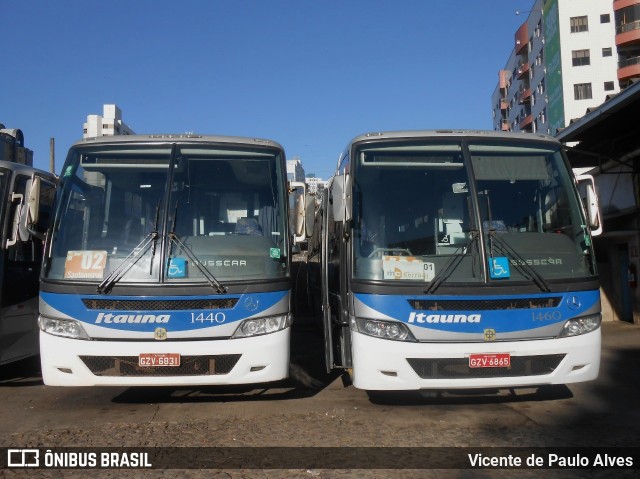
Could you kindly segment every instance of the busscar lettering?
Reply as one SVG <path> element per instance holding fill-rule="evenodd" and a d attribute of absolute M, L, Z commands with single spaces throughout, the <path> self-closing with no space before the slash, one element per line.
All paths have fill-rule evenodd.
<path fill-rule="evenodd" d="M 206 267 L 247 267 L 247 260 L 234 260 L 226 259 L 224 260 L 203 260 L 193 263 L 195 264 L 199 264 Z"/>
<path fill-rule="evenodd" d="M 430 314 L 411 312 L 408 321 L 410 323 L 421 323 L 419 324 L 427 323 L 431 324 L 440 323 L 481 323 L 481 314 Z"/>
<path fill-rule="evenodd" d="M 164 323 L 168 323 L 171 316 L 167 314 L 156 315 L 152 314 L 123 314 L 103 313 L 99 313 L 95 321 L 95 324 L 131 324 Z"/>
<path fill-rule="evenodd" d="M 554 258 L 549 257 L 549 258 L 532 259 L 522 260 L 510 260 L 510 263 L 514 266 L 521 266 L 525 265 L 532 266 L 540 266 L 559 265 L 563 264 L 561 258 Z"/>

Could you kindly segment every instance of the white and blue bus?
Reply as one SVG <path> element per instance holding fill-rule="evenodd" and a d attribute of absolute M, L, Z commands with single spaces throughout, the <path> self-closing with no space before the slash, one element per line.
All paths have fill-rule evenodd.
<path fill-rule="evenodd" d="M 369 390 L 400 390 L 516 387 L 577 382 L 596 379 L 599 369 L 601 308 L 591 229 L 599 219 L 593 186 L 588 186 L 589 208 L 584 209 L 574 176 L 559 142 L 548 136 L 494 132 L 452 131 L 416 131 L 367 134 L 355 138 L 344 151 L 317 214 L 308 257 L 310 293 L 324 328 L 327 370 L 342 368 L 350 371 L 354 387 Z"/>
<path fill-rule="evenodd" d="M 41 283 L 39 323 L 42 371 L 44 384 L 61 386 L 254 384 L 276 381 L 288 377 L 291 323 L 291 245 L 284 150 L 271 140 L 195 135 L 133 135 L 86 139 L 73 145 L 63 166 L 51 230 L 46 244 Z"/>

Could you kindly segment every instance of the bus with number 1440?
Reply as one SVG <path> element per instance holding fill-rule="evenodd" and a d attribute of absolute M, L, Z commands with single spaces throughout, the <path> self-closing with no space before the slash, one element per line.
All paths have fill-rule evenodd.
<path fill-rule="evenodd" d="M 39 325 L 42 372 L 45 384 L 63 386 L 118 385 L 188 385 L 268 383 L 288 377 L 291 323 L 291 230 L 289 224 L 288 189 L 304 185 L 287 183 L 283 148 L 273 141 L 249 138 L 190 135 L 135 135 L 85 139 L 72 146 L 63 167 L 50 230 L 45 247 L 41 281 Z"/>

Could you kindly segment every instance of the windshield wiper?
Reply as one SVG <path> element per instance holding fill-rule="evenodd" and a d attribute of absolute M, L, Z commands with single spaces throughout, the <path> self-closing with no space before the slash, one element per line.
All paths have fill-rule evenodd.
<path fill-rule="evenodd" d="M 155 251 L 155 246 L 159 235 L 157 231 L 152 231 L 136 246 L 133 249 L 129 255 L 98 285 L 97 290 L 98 294 L 105 294 L 109 292 L 115 283 L 119 281 L 139 260 L 144 254 L 149 247 L 153 244 Z"/>
<path fill-rule="evenodd" d="M 186 255 L 198 269 L 211 286 L 213 288 L 219 293 L 227 293 L 227 288 L 218 281 L 206 268 L 202 266 L 200 262 L 197 258 L 180 239 L 175 232 L 175 228 L 178 209 L 178 203 L 176 202 L 172 227 L 172 229 L 168 234 L 170 242 L 176 244 Z M 171 249 L 169 252 L 169 257 L 171 257 Z"/>
<path fill-rule="evenodd" d="M 503 254 L 513 260 L 512 263 L 524 277 L 534 282 L 542 292 L 551 292 L 550 284 L 531 266 L 525 260 L 517 251 L 504 240 L 499 235 L 495 230 L 489 230 L 489 236 L 490 240 L 495 241 Z"/>
<path fill-rule="evenodd" d="M 452 256 L 438 272 L 431 281 L 429 286 L 425 291 L 426 294 L 431 294 L 435 292 L 444 281 L 446 281 L 457 267 L 466 255 L 466 250 L 464 254 L 458 254 L 462 249 L 466 248 L 467 250 L 473 246 L 478 239 L 479 235 L 477 230 L 470 231 L 471 239 L 468 244 L 462 245 L 455 250 Z"/>
<path fill-rule="evenodd" d="M 158 237 L 159 239 L 158 228 L 159 220 L 160 200 L 157 205 L 156 210 L 154 229 L 151 234 L 156 235 L 152 239 L 152 248 L 149 274 L 152 275 L 153 271 L 153 264 L 157 245 Z"/>

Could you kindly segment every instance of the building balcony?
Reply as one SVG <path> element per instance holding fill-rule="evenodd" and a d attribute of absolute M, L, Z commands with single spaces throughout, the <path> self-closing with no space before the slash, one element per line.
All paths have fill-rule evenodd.
<path fill-rule="evenodd" d="M 636 44 L 640 44 L 640 20 L 636 20 L 640 11 L 640 0 L 614 0 L 613 9 L 614 7 L 616 22 L 616 44 L 618 47 Z"/>
<path fill-rule="evenodd" d="M 510 125 L 508 120 L 503 120 L 501 123 L 501 130 L 504 131 L 510 131 Z"/>
<path fill-rule="evenodd" d="M 615 41 L 617 47 L 622 47 L 631 45 L 640 44 L 640 21 L 635 21 L 616 27 L 616 34 Z"/>
<path fill-rule="evenodd" d="M 614 0 L 613 5 L 613 7 L 615 11 L 635 5 L 640 4 L 640 0 Z"/>
<path fill-rule="evenodd" d="M 517 70 L 517 78 L 519 79 L 523 79 L 528 73 L 530 69 L 530 67 L 529 63 L 525 63 L 521 65 L 520 65 Z"/>
<path fill-rule="evenodd" d="M 519 128 L 524 131 L 532 131 L 533 117 L 531 114 L 525 117 L 519 124 Z"/>
<path fill-rule="evenodd" d="M 499 73 L 499 88 L 502 90 L 507 90 L 509 85 L 510 75 L 511 75 L 510 71 L 506 70 L 500 70 Z"/>
<path fill-rule="evenodd" d="M 636 56 L 619 62 L 617 74 L 618 80 L 622 82 L 627 81 L 633 78 L 640 78 L 640 56 Z"/>
<path fill-rule="evenodd" d="M 530 88 L 527 88 L 521 92 L 519 99 L 519 103 L 522 104 L 527 104 L 531 102 L 532 92 Z"/>
<path fill-rule="evenodd" d="M 528 53 L 528 49 L 524 48 L 528 45 L 529 40 L 528 27 L 526 22 L 521 25 L 521 26 L 517 31 L 515 35 L 515 54 L 519 55 L 523 53 Z"/>

